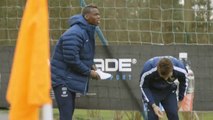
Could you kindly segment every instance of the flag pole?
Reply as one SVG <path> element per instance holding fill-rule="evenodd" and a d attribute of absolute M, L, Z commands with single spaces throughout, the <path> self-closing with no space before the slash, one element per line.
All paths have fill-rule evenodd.
<path fill-rule="evenodd" d="M 42 120 L 53 120 L 53 111 L 52 104 L 46 104 L 42 106 Z"/>

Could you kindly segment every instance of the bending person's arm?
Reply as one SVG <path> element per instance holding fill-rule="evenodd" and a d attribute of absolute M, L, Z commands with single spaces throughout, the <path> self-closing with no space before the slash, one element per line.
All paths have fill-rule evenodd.
<path fill-rule="evenodd" d="M 152 73 L 157 70 L 156 66 L 155 68 L 152 68 L 150 64 L 148 63 L 150 62 L 146 62 L 144 65 L 143 72 L 142 70 L 140 81 L 140 87 L 142 94 L 142 98 L 143 98 L 146 103 L 147 101 L 150 105 L 154 104 L 154 99 L 149 87 L 150 86 L 149 84 L 150 78 Z"/>

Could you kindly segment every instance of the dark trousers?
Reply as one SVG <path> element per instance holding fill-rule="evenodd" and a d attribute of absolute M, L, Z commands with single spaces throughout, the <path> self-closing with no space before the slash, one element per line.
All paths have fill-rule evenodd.
<path fill-rule="evenodd" d="M 59 85 L 59 86 L 53 88 L 53 89 L 55 96 L 55 97 L 59 111 L 60 116 L 60 120 L 72 120 L 73 112 L 74 114 L 75 105 L 75 101 L 76 93 L 74 92 L 69 91 L 67 87 L 63 85 Z"/>
<path fill-rule="evenodd" d="M 178 110 L 177 101 L 176 94 L 177 93 L 174 92 L 170 93 L 166 96 L 164 98 L 160 97 L 162 95 L 153 95 L 155 100 L 156 105 L 160 106 L 159 105 L 159 103 L 161 103 L 165 111 L 168 118 L 168 120 L 179 120 L 178 114 Z M 159 120 L 159 119 L 155 113 L 154 112 L 152 107 L 150 106 L 152 105 L 148 105 L 148 120 Z"/>

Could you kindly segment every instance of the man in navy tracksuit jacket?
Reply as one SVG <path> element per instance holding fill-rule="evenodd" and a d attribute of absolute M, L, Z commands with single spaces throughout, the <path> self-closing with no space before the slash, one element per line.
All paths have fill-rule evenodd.
<path fill-rule="evenodd" d="M 95 72 L 95 68 L 93 67 L 94 63 L 93 61 L 95 52 L 95 31 L 96 27 L 100 22 L 100 16 L 98 8 L 94 5 L 89 5 L 82 9 L 82 14 L 72 16 L 69 21 L 70 27 L 60 38 L 58 42 L 55 47 L 53 55 L 51 61 L 51 67 L 52 85 L 55 95 L 56 100 L 59 110 L 60 116 L 60 120 L 72 120 L 72 118 L 75 106 L 75 101 L 76 93 L 80 93 L 85 95 L 88 90 L 88 86 L 90 77 L 94 79 L 100 79 L 99 75 Z"/>
<path fill-rule="evenodd" d="M 143 69 L 141 73 L 140 80 L 140 86 L 142 94 L 142 98 L 144 103 L 148 103 L 148 120 L 157 120 L 163 116 L 162 112 L 159 107 L 159 103 L 161 103 L 164 109 L 169 120 L 179 120 L 178 115 L 178 109 L 180 106 L 183 99 L 188 85 L 187 86 L 187 81 L 186 77 L 187 71 L 183 63 L 179 60 L 171 56 L 158 56 L 160 57 L 155 57 L 150 59 L 144 64 Z M 177 78 L 179 82 L 178 99 L 178 103 L 177 101 L 176 92 L 177 86 L 174 82 Z"/>

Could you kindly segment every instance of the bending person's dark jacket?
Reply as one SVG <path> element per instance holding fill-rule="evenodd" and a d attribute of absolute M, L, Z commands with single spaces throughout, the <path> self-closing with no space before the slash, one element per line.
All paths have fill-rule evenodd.
<path fill-rule="evenodd" d="M 178 95 L 179 101 L 182 101 L 188 85 L 186 77 L 187 71 L 183 63 L 179 60 L 171 56 L 158 56 L 160 57 L 155 57 L 145 62 L 143 69 L 140 76 L 140 86 L 142 94 L 142 96 L 145 102 L 148 102 L 151 106 L 154 102 L 153 94 L 157 95 L 163 98 L 165 96 L 169 93 L 172 92 L 176 91 L 177 87 L 177 86 L 174 82 L 174 80 L 178 79 L 179 83 L 179 92 L 178 90 L 179 96 Z M 173 65 L 173 74 L 171 78 L 170 77 L 168 81 L 162 80 L 164 79 L 160 77 L 157 71 L 157 65 L 161 57 L 166 57 L 170 59 L 172 61 Z"/>
<path fill-rule="evenodd" d="M 94 63 L 93 61 L 95 52 L 95 28 L 96 26 L 91 25 L 86 21 L 82 15 L 75 15 L 69 19 L 70 28 L 60 37 L 55 47 L 51 61 L 51 68 L 52 86 L 55 87 L 62 84 L 67 85 L 68 89 L 74 92 L 78 92 L 84 94 L 88 91 L 88 85 L 91 68 Z"/>

